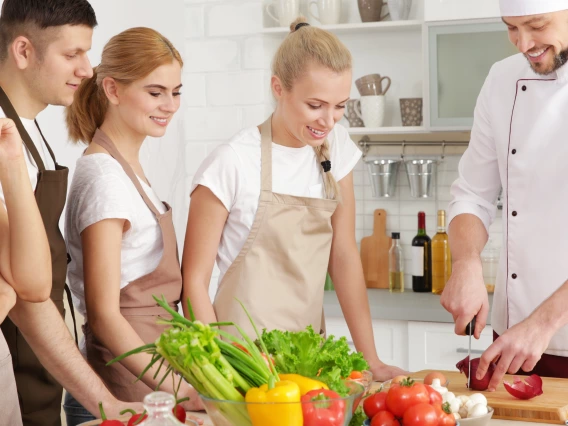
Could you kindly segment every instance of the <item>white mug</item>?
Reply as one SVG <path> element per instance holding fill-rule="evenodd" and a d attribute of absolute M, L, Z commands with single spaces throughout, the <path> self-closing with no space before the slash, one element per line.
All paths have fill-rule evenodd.
<path fill-rule="evenodd" d="M 310 15 L 324 25 L 331 25 L 340 23 L 341 13 L 341 0 L 318 0 L 310 2 L 309 7 L 309 11 Z M 317 5 L 318 13 L 319 16 L 316 16 L 312 11 L 312 7 L 313 3 Z"/>
<path fill-rule="evenodd" d="M 354 108 L 355 112 L 364 123 L 365 127 L 375 128 L 383 126 L 385 105 L 385 95 L 375 95 L 373 96 L 362 96 L 360 99 L 360 103 Z M 360 106 L 360 112 L 359 109 L 359 104 Z"/>
<path fill-rule="evenodd" d="M 266 11 L 269 16 L 277 22 L 283 27 L 288 27 L 300 14 L 300 0 L 275 0 L 267 5 L 266 6 Z M 274 15 L 272 7 L 275 7 L 277 12 Z"/>

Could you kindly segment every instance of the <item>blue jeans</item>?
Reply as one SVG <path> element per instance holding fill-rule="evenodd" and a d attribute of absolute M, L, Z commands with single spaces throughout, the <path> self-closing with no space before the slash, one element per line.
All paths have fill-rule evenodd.
<path fill-rule="evenodd" d="M 68 392 L 66 392 L 65 395 L 63 407 L 65 412 L 67 424 L 69 426 L 77 426 L 85 422 L 91 421 L 97 419 L 87 410 Z"/>

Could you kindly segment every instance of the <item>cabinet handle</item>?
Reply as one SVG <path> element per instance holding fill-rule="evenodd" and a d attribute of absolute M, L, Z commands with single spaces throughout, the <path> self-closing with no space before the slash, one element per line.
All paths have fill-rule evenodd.
<path fill-rule="evenodd" d="M 468 349 L 466 348 L 459 348 L 455 351 L 458 353 L 468 353 Z M 472 349 L 471 352 L 473 354 L 483 354 L 484 350 L 480 350 Z"/>

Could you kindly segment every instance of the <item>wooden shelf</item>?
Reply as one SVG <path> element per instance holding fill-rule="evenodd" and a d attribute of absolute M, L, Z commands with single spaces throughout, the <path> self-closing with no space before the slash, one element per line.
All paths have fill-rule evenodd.
<path fill-rule="evenodd" d="M 321 28 L 337 34 L 349 34 L 365 32 L 398 31 L 417 31 L 421 29 L 423 22 L 419 20 L 403 20 L 399 21 L 385 21 L 365 23 L 353 23 L 330 25 L 325 25 L 317 26 Z M 269 35 L 285 35 L 289 33 L 289 28 L 285 27 L 271 27 L 262 30 L 262 34 Z"/>

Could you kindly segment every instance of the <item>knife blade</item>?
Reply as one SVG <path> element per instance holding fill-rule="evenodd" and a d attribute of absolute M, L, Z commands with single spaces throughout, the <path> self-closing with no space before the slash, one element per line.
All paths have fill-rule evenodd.
<path fill-rule="evenodd" d="M 476 322 L 476 317 L 474 316 L 472 320 L 466 327 L 465 334 L 469 336 L 468 355 L 468 375 L 467 386 L 469 390 L 470 388 L 471 376 L 471 337 L 474 333 Z"/>

